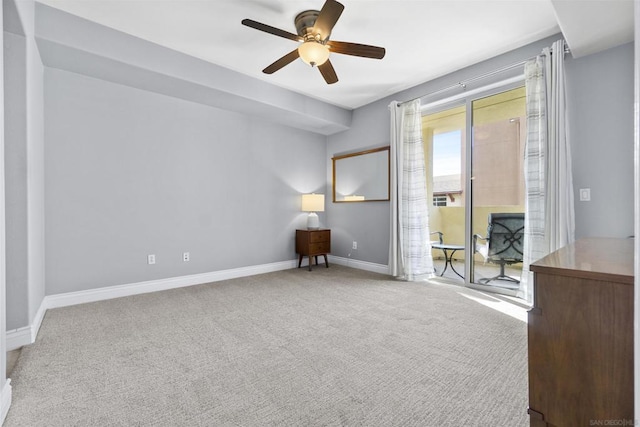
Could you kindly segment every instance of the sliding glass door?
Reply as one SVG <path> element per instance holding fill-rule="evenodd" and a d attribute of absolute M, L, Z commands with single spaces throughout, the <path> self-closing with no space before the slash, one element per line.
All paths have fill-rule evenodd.
<path fill-rule="evenodd" d="M 457 104 L 425 109 L 423 117 L 423 134 L 427 172 L 427 184 L 432 202 L 430 209 L 430 230 L 437 233 L 432 235 L 432 252 L 438 275 L 446 279 L 464 283 L 469 286 L 514 295 L 519 286 L 521 267 L 522 231 L 518 225 L 524 213 L 524 179 L 523 168 L 525 96 L 523 87 L 458 100 Z M 494 219 L 494 225 L 490 227 L 490 219 Z M 496 235 L 491 239 L 491 230 Z"/>
<path fill-rule="evenodd" d="M 522 131 L 525 123 L 525 91 L 522 87 L 472 101 L 472 120 L 473 126 L 471 166 L 471 214 L 472 248 L 475 253 L 469 260 L 471 273 L 470 282 L 479 285 L 502 289 L 518 290 L 522 268 L 522 252 L 524 228 L 524 205 L 525 197 L 523 163 L 524 157 L 524 148 L 526 133 Z"/>

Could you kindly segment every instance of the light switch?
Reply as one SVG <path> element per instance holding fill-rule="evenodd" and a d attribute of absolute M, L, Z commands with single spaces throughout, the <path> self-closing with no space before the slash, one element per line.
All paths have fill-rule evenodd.
<path fill-rule="evenodd" d="M 580 189 L 579 192 L 579 197 L 580 201 L 590 201 L 590 188 L 586 188 L 584 189 Z"/>

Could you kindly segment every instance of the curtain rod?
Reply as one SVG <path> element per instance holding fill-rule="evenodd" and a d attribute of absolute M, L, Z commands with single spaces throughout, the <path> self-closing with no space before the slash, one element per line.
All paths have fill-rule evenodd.
<path fill-rule="evenodd" d="M 442 93 L 457 88 L 466 89 L 466 85 L 475 81 L 485 79 L 494 75 L 499 74 L 517 67 L 522 66 L 528 61 L 534 59 L 540 55 L 536 55 L 525 59 L 516 63 L 511 64 L 480 75 L 469 78 L 447 87 L 416 97 L 409 100 L 398 103 L 399 106 L 416 100 L 422 98 Z M 570 53 L 570 49 L 565 45 L 564 54 Z"/>

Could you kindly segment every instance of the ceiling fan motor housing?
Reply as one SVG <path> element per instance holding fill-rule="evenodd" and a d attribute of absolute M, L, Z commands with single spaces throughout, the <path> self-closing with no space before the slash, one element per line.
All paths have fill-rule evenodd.
<path fill-rule="evenodd" d="M 307 40 L 310 38 L 312 38 L 317 41 L 322 41 L 316 39 L 316 35 L 312 33 L 313 28 L 317 19 L 319 15 L 320 11 L 314 10 L 307 10 L 298 14 L 294 20 L 297 32 L 297 34 Z"/>

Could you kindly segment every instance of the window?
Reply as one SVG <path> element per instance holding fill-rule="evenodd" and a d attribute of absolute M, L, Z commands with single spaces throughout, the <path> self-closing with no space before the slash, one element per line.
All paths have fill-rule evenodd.
<path fill-rule="evenodd" d="M 434 195 L 433 198 L 433 206 L 447 206 L 447 196 L 445 195 Z"/>

